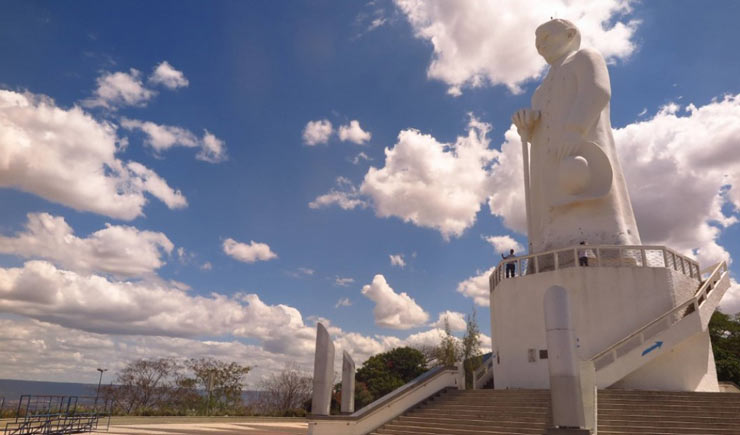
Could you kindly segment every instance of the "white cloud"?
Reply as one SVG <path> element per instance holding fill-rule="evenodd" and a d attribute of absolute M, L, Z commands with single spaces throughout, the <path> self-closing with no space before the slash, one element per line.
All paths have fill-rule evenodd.
<path fill-rule="evenodd" d="M 359 207 L 363 208 L 367 206 L 366 201 L 362 198 L 358 189 L 350 180 L 344 177 L 337 177 L 336 182 L 337 187 L 332 189 L 327 193 L 319 196 L 308 204 L 310 208 L 315 209 L 328 206 L 335 204 L 345 210 L 350 210 Z"/>
<path fill-rule="evenodd" d="M 304 128 L 302 136 L 305 144 L 311 146 L 327 143 L 333 131 L 332 123 L 328 120 L 324 119 L 323 120 L 309 121 Z"/>
<path fill-rule="evenodd" d="M 121 122 L 121 126 L 128 130 L 141 130 L 146 136 L 144 143 L 150 146 L 158 153 L 160 153 L 176 146 L 181 146 L 191 148 L 197 147 L 201 149 L 196 156 L 197 159 L 213 163 L 217 163 L 226 160 L 226 154 L 224 142 L 206 130 L 202 138 L 199 138 L 189 130 L 175 126 L 159 125 L 149 121 L 144 121 L 122 118 Z"/>
<path fill-rule="evenodd" d="M 198 146 L 198 139 L 193 133 L 186 129 L 175 126 L 159 125 L 152 122 L 122 118 L 120 122 L 122 127 L 129 130 L 138 129 L 145 133 L 147 137 L 144 142 L 158 152 L 162 152 L 175 146 L 194 147 Z"/>
<path fill-rule="evenodd" d="M 224 161 L 227 158 L 226 153 L 225 143 L 207 130 L 205 130 L 204 135 L 201 141 L 201 150 L 196 154 L 196 158 L 200 160 L 212 163 L 216 163 Z"/>
<path fill-rule="evenodd" d="M 214 293 L 208 297 L 192 295 L 176 286 L 156 281 L 127 282 L 115 281 L 96 275 L 82 274 L 60 269 L 45 261 L 28 261 L 20 268 L 0 268 L 0 306 L 3 311 L 86 331 L 119 334 L 161 335 L 187 337 L 201 335 L 219 335 L 226 334 L 270 340 L 280 337 L 288 330 L 300 330 L 303 326 L 302 318 L 297 309 L 283 305 L 268 306 L 263 303 L 256 294 L 238 295 L 231 297 Z"/>
<path fill-rule="evenodd" d="M 24 258 L 40 258 L 47 259 L 65 268 L 82 273 L 99 273 L 110 274 L 121 277 L 133 277 L 150 276 L 165 263 L 162 258 L 163 254 L 170 254 L 174 247 L 172 243 L 162 232 L 141 231 L 133 227 L 106 224 L 106 228 L 97 231 L 84 238 L 77 237 L 64 218 L 44 213 L 28 213 L 25 231 L 17 233 L 14 237 L 0 235 L 0 253 L 10 254 Z"/>
<path fill-rule="evenodd" d="M 470 277 L 458 284 L 457 291 L 468 297 L 473 299 L 474 303 L 480 306 L 487 307 L 490 305 L 489 292 L 489 284 L 488 279 L 495 267 L 495 266 L 483 272 L 478 271 L 476 276 Z"/>
<path fill-rule="evenodd" d="M 188 86 L 189 82 L 182 72 L 174 68 L 166 61 L 162 61 L 154 70 L 152 74 L 149 78 L 150 83 L 160 84 L 170 89 L 174 89 Z"/>
<path fill-rule="evenodd" d="M 372 20 L 372 21 L 368 27 L 367 31 L 369 32 L 374 30 L 382 26 L 387 22 L 386 18 L 379 17 Z"/>
<path fill-rule="evenodd" d="M 213 266 L 211 262 L 207 261 L 200 266 L 200 269 L 205 271 L 209 271 L 213 269 Z"/>
<path fill-rule="evenodd" d="M 251 241 L 248 244 L 235 241 L 234 239 L 228 238 L 223 242 L 223 250 L 226 254 L 239 261 L 249 263 L 253 263 L 257 261 L 266 261 L 277 258 L 277 254 L 275 254 L 267 244 Z"/>
<path fill-rule="evenodd" d="M 490 195 L 488 199 L 488 205 L 492 214 L 501 217 L 506 227 L 521 234 L 526 234 L 526 217 L 524 199 L 524 185 L 523 180 L 521 142 L 513 124 L 504 134 L 505 140 L 501 147 L 501 151 L 491 169 L 490 190 Z"/>
<path fill-rule="evenodd" d="M 303 370 L 310 370 L 313 363 L 313 349 L 301 355 L 272 353 L 265 350 L 260 346 L 248 344 L 232 339 L 220 341 L 158 336 L 108 335 L 69 329 L 57 325 L 19 317 L 0 319 L 0 358 L 4 362 L 0 369 L 0 377 L 41 381 L 80 382 L 88 383 L 97 382 L 96 368 L 103 367 L 110 369 L 103 376 L 103 384 L 111 383 L 117 374 L 128 362 L 141 358 L 156 358 L 167 357 L 179 360 L 190 358 L 211 357 L 226 361 L 233 361 L 254 367 L 245 378 L 249 388 L 254 389 L 261 378 L 282 367 L 289 361 L 298 363 Z"/>
<path fill-rule="evenodd" d="M 124 162 L 115 157 L 120 150 L 114 126 L 106 122 L 99 122 L 76 106 L 67 110 L 57 107 L 51 99 L 26 93 L 0 90 L 0 187 L 13 187 L 81 211 L 89 211 L 120 219 L 130 220 L 142 215 L 147 192 L 161 200 L 170 208 L 181 208 L 187 205 L 185 197 L 177 190 L 172 189 L 165 181 L 154 172 L 137 162 Z"/>
<path fill-rule="evenodd" d="M 730 287 L 723 297 L 719 308 L 723 312 L 729 314 L 740 314 L 740 284 L 733 278 L 731 278 L 731 283 Z"/>
<path fill-rule="evenodd" d="M 366 153 L 362 152 L 359 152 L 351 161 L 354 165 L 358 165 L 361 161 L 372 161 L 373 159 L 369 157 Z"/>
<path fill-rule="evenodd" d="M 362 287 L 362 293 L 376 304 L 373 310 L 375 323 L 379 326 L 395 329 L 407 329 L 423 325 L 428 319 L 429 315 L 409 296 L 405 292 L 397 293 L 388 285 L 383 275 L 377 274 L 373 279 L 372 283 Z"/>
<path fill-rule="evenodd" d="M 515 253 L 521 253 L 524 249 L 521 244 L 510 236 L 506 235 L 504 236 L 485 236 L 484 239 L 493 246 L 495 251 L 499 253 L 503 253 L 507 255 L 513 249 Z"/>
<path fill-rule="evenodd" d="M 348 277 L 344 277 L 336 276 L 334 281 L 334 285 L 342 287 L 345 287 L 355 282 L 354 278 Z"/>
<path fill-rule="evenodd" d="M 314 270 L 309 268 L 303 267 L 299 267 L 298 269 L 300 273 L 305 274 L 303 275 L 309 276 L 313 275 L 315 272 Z"/>
<path fill-rule="evenodd" d="M 431 326 L 439 329 L 444 330 L 445 324 L 445 318 L 450 326 L 451 331 L 465 331 L 467 328 L 467 322 L 464 314 L 459 312 L 454 312 L 448 310 L 440 313 L 437 321 L 430 325 Z"/>
<path fill-rule="evenodd" d="M 406 263 L 403 258 L 403 254 L 394 254 L 396 255 L 391 254 L 390 256 L 389 254 L 390 260 L 390 262 L 392 266 L 396 266 L 402 268 L 406 267 Z"/>
<path fill-rule="evenodd" d="M 344 298 L 340 298 L 335 305 L 335 308 L 351 306 L 353 304 L 352 303 L 349 298 L 345 297 Z"/>
<path fill-rule="evenodd" d="M 128 73 L 124 72 L 105 73 L 97 79 L 97 87 L 94 93 L 94 97 L 88 99 L 81 102 L 88 107 L 103 107 L 110 110 L 115 110 L 120 107 L 127 106 L 143 106 L 147 104 L 149 100 L 155 96 L 156 92 L 145 87 L 142 82 L 140 71 L 132 68 Z"/>
<path fill-rule="evenodd" d="M 689 104 L 682 112 L 677 104 L 666 106 L 650 119 L 628 125 L 614 133 L 643 243 L 663 244 L 697 257 L 702 265 L 709 265 L 729 257 L 727 251 L 716 242 L 723 229 L 737 223 L 737 211 L 740 206 L 740 155 L 737 151 L 740 146 L 740 95 L 716 100 L 699 108 Z M 722 212 L 725 206 L 728 214 Z"/>
<path fill-rule="evenodd" d="M 581 30 L 584 45 L 593 46 L 602 52 L 607 59 L 622 59 L 627 57 L 635 50 L 635 44 L 632 40 L 639 21 L 625 19 L 624 15 L 630 12 L 630 0 L 536 0 L 513 2 L 503 0 L 457 1 L 433 0 L 429 1 L 411 0 L 395 0 L 396 4 L 409 21 L 417 37 L 431 42 L 434 54 L 427 72 L 429 78 L 443 81 L 447 84 L 451 95 L 460 95 L 463 87 L 477 87 L 487 85 L 505 85 L 513 92 L 520 92 L 522 83 L 537 77 L 542 73 L 545 63 L 535 50 L 534 33 L 536 28 L 552 16 L 572 20 Z"/>
<path fill-rule="evenodd" d="M 355 120 L 351 120 L 349 125 L 343 125 L 339 127 L 338 132 L 339 137 L 341 141 L 349 141 L 359 145 L 363 144 L 371 139 L 371 133 L 363 130 L 360 126 L 359 121 Z"/>
<path fill-rule="evenodd" d="M 360 188 L 361 193 L 372 198 L 376 214 L 381 217 L 395 216 L 419 226 L 433 228 L 439 231 L 445 239 L 460 235 L 474 223 L 481 204 L 489 194 L 489 173 L 486 168 L 499 152 L 488 149 L 490 125 L 479 121 L 471 116 L 467 136 L 459 136 L 454 144 L 441 143 L 431 136 L 412 129 L 400 131 L 395 147 L 385 149 L 385 166 L 379 169 L 370 167 Z"/>

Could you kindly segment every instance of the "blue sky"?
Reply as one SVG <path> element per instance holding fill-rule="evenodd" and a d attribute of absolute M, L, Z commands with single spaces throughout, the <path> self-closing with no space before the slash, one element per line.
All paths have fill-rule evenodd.
<path fill-rule="evenodd" d="M 596 45 L 610 62 L 612 122 L 644 242 L 664 244 L 698 258 L 703 265 L 734 255 L 740 248 L 738 225 L 740 154 L 740 58 L 735 54 L 740 6 L 735 2 L 650 1 L 525 2 L 507 9 L 504 23 L 501 2 L 398 2 L 78 2 L 71 6 L 50 2 L 5 2 L 0 20 L 0 92 L 0 323 L 0 351 L 9 362 L 0 372 L 6 378 L 83 381 L 95 378 L 95 367 L 119 368 L 128 358 L 209 355 L 259 366 L 248 383 L 293 360 L 310 369 L 314 321 L 326 318 L 339 346 L 351 350 L 358 360 L 396 345 L 434 343 L 439 314 L 447 311 L 456 320 L 476 307 L 483 334 L 491 335 L 484 277 L 506 248 L 527 244 L 522 230 L 521 169 L 516 163 L 520 145 L 509 123 L 512 112 L 528 104 L 545 68 L 534 50 L 534 28 L 554 15 L 574 20 L 582 29 L 585 45 Z M 724 309 L 740 311 L 740 292 L 736 283 L 723 304 Z M 317 122 L 331 123 L 331 134 L 322 136 Z"/>

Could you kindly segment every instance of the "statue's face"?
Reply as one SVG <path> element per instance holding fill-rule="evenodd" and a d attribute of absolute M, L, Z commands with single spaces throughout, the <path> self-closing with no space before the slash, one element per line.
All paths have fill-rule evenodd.
<path fill-rule="evenodd" d="M 536 40 L 535 42 L 538 53 L 550 64 L 556 61 L 570 51 L 575 34 L 574 30 L 566 28 L 560 24 L 555 22 L 549 22 L 539 27 L 536 32 Z"/>

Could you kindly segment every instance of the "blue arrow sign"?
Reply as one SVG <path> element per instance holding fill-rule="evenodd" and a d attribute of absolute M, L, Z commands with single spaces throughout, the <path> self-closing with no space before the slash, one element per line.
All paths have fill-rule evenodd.
<path fill-rule="evenodd" d="M 663 343 L 662 341 L 656 341 L 655 344 L 654 344 L 647 348 L 642 352 L 641 356 L 644 356 L 654 350 L 657 349 L 661 348 Z"/>

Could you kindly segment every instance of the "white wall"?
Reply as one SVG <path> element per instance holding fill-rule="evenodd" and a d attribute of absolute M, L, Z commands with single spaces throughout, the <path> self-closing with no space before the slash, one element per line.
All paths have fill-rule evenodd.
<path fill-rule="evenodd" d="M 696 391 L 719 392 L 719 387 L 716 374 L 716 369 L 708 331 L 704 331 L 695 335 L 613 385 L 613 388 L 632 389 L 646 389 L 664 391 Z"/>
<path fill-rule="evenodd" d="M 494 366 L 495 388 L 549 388 L 549 380 L 547 360 L 539 360 L 539 350 L 546 348 L 543 307 L 544 292 L 549 286 L 557 284 L 568 289 L 572 307 L 574 325 L 577 332 L 579 357 L 587 359 L 689 298 L 698 287 L 698 282 L 672 270 L 660 268 L 616 267 L 593 267 L 589 268 L 568 268 L 505 280 L 499 283 L 491 296 L 491 319 L 493 348 L 497 356 Z M 536 349 L 536 362 L 528 362 L 528 349 Z"/>

